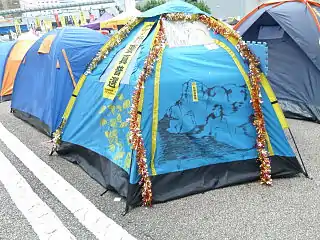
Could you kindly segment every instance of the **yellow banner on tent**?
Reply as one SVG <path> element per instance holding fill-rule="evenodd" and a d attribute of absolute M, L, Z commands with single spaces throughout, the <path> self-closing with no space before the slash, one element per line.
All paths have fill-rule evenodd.
<path fill-rule="evenodd" d="M 112 100 L 114 99 L 116 95 L 121 81 L 124 76 L 129 65 L 131 61 L 137 50 L 147 36 L 151 29 L 154 23 L 155 22 L 146 22 L 142 28 L 136 35 L 134 39 L 126 46 L 119 60 L 118 60 L 110 74 L 105 83 L 103 93 L 103 97 Z"/>
<path fill-rule="evenodd" d="M 36 18 L 35 20 L 35 24 L 37 28 L 41 27 L 40 24 L 40 22 L 39 18 Z"/>
<path fill-rule="evenodd" d="M 81 25 L 85 25 L 87 23 L 86 20 L 85 16 L 82 10 L 80 13 L 80 17 Z"/>
<path fill-rule="evenodd" d="M 126 18 L 124 19 L 112 20 L 112 19 L 108 21 L 102 22 L 100 22 L 100 29 L 107 28 L 113 28 L 114 26 L 121 25 L 125 25 L 129 22 L 130 18 Z"/>
<path fill-rule="evenodd" d="M 60 16 L 62 17 L 58 17 L 60 18 L 61 26 L 63 27 L 67 26 L 66 25 L 65 17 L 64 16 Z"/>
<path fill-rule="evenodd" d="M 14 21 L 15 27 L 15 31 L 17 35 L 17 36 L 21 35 L 21 31 L 20 24 L 18 20 L 16 20 Z"/>
<path fill-rule="evenodd" d="M 51 20 L 45 20 L 44 23 L 45 21 L 45 26 L 47 31 L 51 31 L 53 29 L 52 22 Z"/>
<path fill-rule="evenodd" d="M 74 22 L 74 26 L 79 27 L 80 26 L 79 23 L 78 18 L 76 16 L 72 16 L 73 22 Z"/>

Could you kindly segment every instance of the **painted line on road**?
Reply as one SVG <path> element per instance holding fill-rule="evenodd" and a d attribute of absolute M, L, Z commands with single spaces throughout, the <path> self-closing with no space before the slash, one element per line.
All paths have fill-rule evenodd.
<path fill-rule="evenodd" d="M 39 238 L 41 240 L 54 239 L 58 240 L 63 239 L 76 239 L 68 230 L 63 224 L 53 211 L 46 205 L 32 189 L 25 179 L 21 175 L 0 150 L 0 180 L 9 194 L 12 200 L 28 221 Z"/>
<path fill-rule="evenodd" d="M 20 160 L 51 192 L 78 220 L 85 227 L 96 236 L 97 239 L 128 240 L 135 240 L 135 238 L 128 233 L 124 229 L 109 218 L 99 210 L 87 199 L 70 184 L 37 156 L 28 148 L 15 136 L 10 132 L 0 123 L 0 139 Z"/>

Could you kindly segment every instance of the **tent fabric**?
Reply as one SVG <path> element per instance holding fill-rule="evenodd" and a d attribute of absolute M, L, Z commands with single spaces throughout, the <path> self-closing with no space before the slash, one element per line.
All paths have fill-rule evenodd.
<path fill-rule="evenodd" d="M 208 13 L 202 11 L 193 5 L 191 4 L 184 4 L 186 3 L 180 0 L 174 0 L 176 1 L 171 1 L 146 11 L 141 14 L 140 17 L 145 18 L 149 18 L 153 17 L 158 16 L 165 13 L 179 13 L 179 12 L 187 14 L 199 14 L 208 15 Z"/>
<path fill-rule="evenodd" d="M 105 13 L 100 17 L 94 21 L 88 24 L 82 25 L 82 27 L 91 28 L 89 29 L 98 30 L 100 29 L 100 22 L 103 22 L 108 20 L 114 17 L 110 14 L 106 12 L 107 13 Z"/>
<path fill-rule="evenodd" d="M 310 120 L 320 122 L 320 96 L 316 93 L 320 91 L 320 50 L 319 45 L 320 33 L 319 22 L 315 21 L 314 15 L 320 17 L 315 12 L 320 6 L 319 4 L 311 1 L 302 2 L 292 1 L 288 1 L 281 4 L 275 3 L 272 5 L 262 5 L 241 21 L 234 27 L 238 30 L 245 40 L 252 41 L 263 41 L 268 43 L 269 51 L 269 80 L 287 117 Z M 261 34 L 264 28 L 274 26 L 275 27 L 268 34 L 261 38 Z M 276 38 L 275 35 L 279 28 L 285 33 L 280 38 Z"/>
<path fill-rule="evenodd" d="M 253 111 L 250 102 L 250 94 L 246 81 L 249 71 L 248 66 L 237 51 L 235 46 L 223 37 L 211 31 L 212 44 L 177 47 L 166 47 L 156 63 L 153 72 L 147 79 L 144 86 L 141 109 L 141 127 L 147 158 L 148 171 L 151 176 L 154 203 L 162 202 L 204 191 L 259 179 L 259 167 L 257 163 L 256 134 L 252 121 Z M 136 153 L 131 147 L 128 121 L 132 97 L 138 77 L 143 70 L 156 30 L 157 18 L 145 18 L 139 25 L 135 27 L 121 43 L 113 49 L 109 53 L 97 66 L 91 74 L 83 76 L 84 81 L 74 93 L 67 110 L 60 129 L 62 142 L 57 152 L 68 160 L 78 164 L 92 177 L 107 189 L 113 189 L 126 198 L 128 205 L 135 206 L 141 202 L 141 194 L 140 177 L 135 159 Z M 264 86 L 262 90 L 263 108 L 269 140 L 268 148 L 271 155 L 273 177 L 290 176 L 303 172 L 288 142 L 273 106 L 277 101 L 270 96 L 271 89 Z M 117 70 L 117 64 L 123 60 L 127 49 L 135 40 L 153 20 L 153 26 L 149 33 L 138 47 L 128 64 L 114 99 L 104 98 L 104 86 L 113 71 Z M 187 14 L 198 14 L 200 10 L 180 1 L 165 3 L 147 17 L 189 9 Z M 267 50 L 265 45 L 253 43 L 250 47 L 260 59 L 263 72 L 267 74 Z"/>
<path fill-rule="evenodd" d="M 14 46 L 16 42 L 17 41 L 8 41 L 10 42 L 6 42 L 0 43 L 0 50 L 1 48 L 0 55 L 0 92 L 2 92 L 3 77 L 5 73 L 6 66 L 7 60 L 10 54 L 11 50 Z M 0 102 L 2 102 L 4 96 L 0 94 Z"/>
<path fill-rule="evenodd" d="M 27 52 L 33 44 L 36 41 L 32 40 L 18 40 L 12 49 L 6 63 L 5 68 L 4 74 L 2 82 L 2 88 L 0 94 L 2 96 L 7 96 L 12 94 L 14 84 L 18 70 Z"/>
<path fill-rule="evenodd" d="M 23 118 L 23 113 L 26 114 L 24 119 L 30 122 L 36 122 L 43 131 L 50 135 L 54 131 L 60 123 L 62 115 L 74 88 L 72 82 L 62 51 L 64 49 L 68 58 L 76 83 L 88 64 L 107 40 L 109 39 L 100 33 L 86 28 L 67 27 L 56 29 L 46 34 L 36 41 L 25 56 L 25 63 L 21 65 L 16 77 L 13 94 L 12 105 L 14 112 L 21 111 L 17 115 Z M 44 40 L 51 36 L 55 36 L 49 52 L 45 54 L 39 54 L 38 51 Z M 60 68 L 56 68 L 59 61 Z M 47 126 L 43 130 L 42 126 Z"/>

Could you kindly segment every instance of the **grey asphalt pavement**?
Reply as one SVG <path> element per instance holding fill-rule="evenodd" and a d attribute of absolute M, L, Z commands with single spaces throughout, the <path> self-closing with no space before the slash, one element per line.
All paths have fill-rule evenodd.
<path fill-rule="evenodd" d="M 133 210 L 123 218 L 121 214 L 125 206 L 124 201 L 114 202 L 116 194 L 109 192 L 102 196 L 103 188 L 93 180 L 77 166 L 70 163 L 57 156 L 51 157 L 47 156 L 51 146 L 47 141 L 50 139 L 9 113 L 10 102 L 0 104 L 0 122 L 38 156 L 71 184 L 88 199 L 100 210 L 138 239 L 147 240 L 182 240 L 189 239 L 196 240 L 229 239 L 282 239 L 319 239 L 320 231 L 320 137 L 320 124 L 293 120 L 288 120 L 312 180 L 306 178 L 302 176 L 288 179 L 275 179 L 272 187 L 262 186 L 257 182 L 216 190 L 157 205 L 150 209 L 141 207 Z M 95 239 L 93 235 L 81 225 L 67 209 L 43 186 L 41 182 L 26 169 L 4 145 L 0 142 L 0 151 L 5 154 L 28 182 L 36 193 L 47 203 L 65 225 L 77 239 Z M 0 183 L 0 239 L 37 239 L 31 228 L 10 199 Z"/>

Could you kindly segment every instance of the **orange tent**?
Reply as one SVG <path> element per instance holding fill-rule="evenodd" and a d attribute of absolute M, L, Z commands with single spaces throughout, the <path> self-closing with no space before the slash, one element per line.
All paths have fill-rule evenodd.
<path fill-rule="evenodd" d="M 25 55 L 29 49 L 35 41 L 36 40 L 18 40 L 17 42 L 12 49 L 8 58 L 5 66 L 5 70 L 2 81 L 2 86 L 0 86 L 0 97 L 4 97 L 9 96 L 12 94 L 13 87 L 15 78 L 18 71 L 20 65 Z"/>

